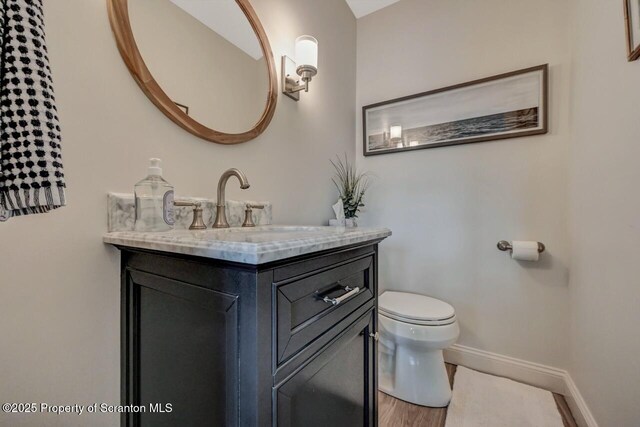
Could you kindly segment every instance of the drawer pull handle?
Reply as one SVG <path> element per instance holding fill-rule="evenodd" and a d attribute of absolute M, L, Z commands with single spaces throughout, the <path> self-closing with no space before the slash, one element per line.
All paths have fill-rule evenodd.
<path fill-rule="evenodd" d="M 338 305 L 344 301 L 355 295 L 360 291 L 359 287 L 357 287 L 353 289 L 348 286 L 347 286 L 343 289 L 348 292 L 339 297 L 335 298 L 324 297 L 323 300 L 325 303 L 329 303 L 333 305 L 333 306 L 337 306 Z"/>

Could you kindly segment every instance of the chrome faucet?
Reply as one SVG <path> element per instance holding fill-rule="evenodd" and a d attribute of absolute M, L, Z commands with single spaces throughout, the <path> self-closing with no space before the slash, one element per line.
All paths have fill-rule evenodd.
<path fill-rule="evenodd" d="M 215 228 L 230 228 L 226 217 L 225 190 L 227 182 L 231 176 L 236 176 L 241 183 L 240 189 L 248 189 L 250 185 L 244 173 L 234 167 L 224 172 L 220 178 L 217 189 L 216 219 L 212 227 Z"/>

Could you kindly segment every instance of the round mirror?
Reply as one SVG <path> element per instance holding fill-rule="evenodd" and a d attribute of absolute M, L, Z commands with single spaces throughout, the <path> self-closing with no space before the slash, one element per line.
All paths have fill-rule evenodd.
<path fill-rule="evenodd" d="M 256 137 L 266 129 L 273 115 L 277 99 L 277 83 L 273 56 L 265 32 L 248 0 L 108 0 L 110 20 L 119 49 L 126 64 L 138 84 L 155 105 L 173 121 L 195 135 L 213 142 L 228 144 L 244 142 Z"/>

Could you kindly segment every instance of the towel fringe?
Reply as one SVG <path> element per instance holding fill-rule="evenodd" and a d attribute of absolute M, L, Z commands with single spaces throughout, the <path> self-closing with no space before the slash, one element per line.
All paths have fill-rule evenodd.
<path fill-rule="evenodd" d="M 11 214 L 11 216 L 18 216 L 39 213 L 45 213 L 63 206 L 66 204 L 64 187 L 60 186 L 47 187 L 16 190 L 8 190 L 4 189 L 0 190 L 0 206 L 5 206 Z"/>

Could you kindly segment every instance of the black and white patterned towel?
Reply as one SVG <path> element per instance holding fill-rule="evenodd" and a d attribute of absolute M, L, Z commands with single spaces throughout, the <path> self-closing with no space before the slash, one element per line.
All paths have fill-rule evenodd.
<path fill-rule="evenodd" d="M 43 9 L 43 0 L 0 0 L 0 147 L 0 220 L 15 216 L 46 212 L 65 205 L 65 185 L 61 155 L 61 136 L 45 39 Z"/>

